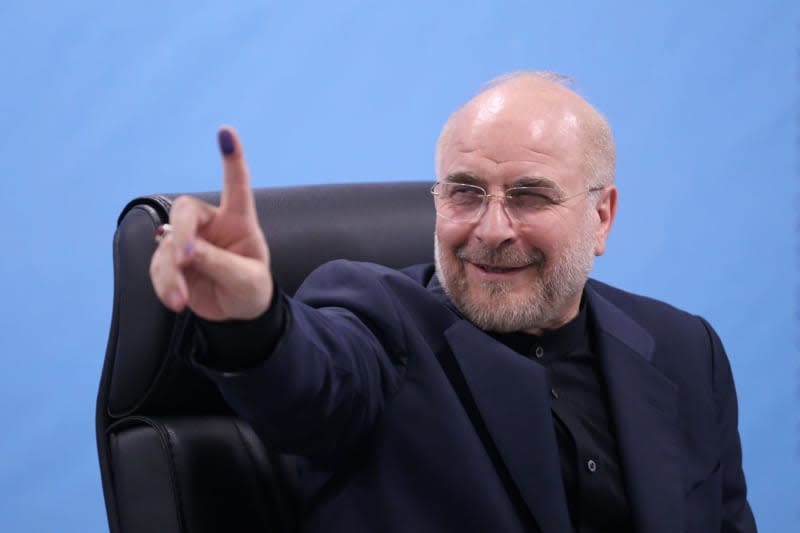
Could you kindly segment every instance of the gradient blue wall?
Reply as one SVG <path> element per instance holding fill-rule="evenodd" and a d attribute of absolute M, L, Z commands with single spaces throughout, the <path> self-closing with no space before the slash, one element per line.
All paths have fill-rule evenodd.
<path fill-rule="evenodd" d="M 745 463 L 752 503 L 763 532 L 795 531 L 800 515 L 799 381 L 794 303 L 797 291 L 796 216 L 799 3 L 787 1 L 665 2 L 408 1 L 182 2 L 44 2 L 7 0 L 0 5 L 0 199 L 0 284 L 4 304 L 0 310 L 0 530 L 5 531 L 99 532 L 106 528 L 94 442 L 93 409 L 110 316 L 112 293 L 111 243 L 117 211 L 133 196 L 153 192 L 217 189 L 221 183 L 213 137 L 219 124 L 232 123 L 242 132 L 256 186 L 371 180 L 432 179 L 433 144 L 446 115 L 488 79 L 506 71 L 525 68 L 552 69 L 574 76 L 579 90 L 609 117 L 618 139 L 620 210 L 607 255 L 599 261 L 594 275 L 620 287 L 658 297 L 709 318 L 725 341 L 738 384 Z"/>

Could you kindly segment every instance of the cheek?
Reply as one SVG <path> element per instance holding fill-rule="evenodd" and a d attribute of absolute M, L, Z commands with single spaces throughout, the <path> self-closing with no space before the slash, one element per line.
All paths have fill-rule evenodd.
<path fill-rule="evenodd" d="M 443 252 L 452 253 L 459 247 L 467 243 L 469 239 L 469 226 L 453 223 L 439 219 L 436 224 L 436 233 L 440 247 Z"/>
<path fill-rule="evenodd" d="M 524 226 L 519 238 L 529 247 L 541 250 L 548 258 L 557 257 L 581 238 L 581 224 L 575 217 L 565 216 L 554 213 L 549 217 L 544 217 L 535 224 Z"/>
<path fill-rule="evenodd" d="M 551 224 L 538 224 L 526 226 L 520 234 L 520 240 L 527 249 L 537 249 L 544 253 L 546 257 L 550 257 L 560 248 L 559 244 L 563 238 L 561 228 Z"/>

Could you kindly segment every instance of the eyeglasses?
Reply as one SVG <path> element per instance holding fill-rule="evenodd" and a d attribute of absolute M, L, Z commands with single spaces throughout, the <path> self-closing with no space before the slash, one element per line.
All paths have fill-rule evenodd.
<path fill-rule="evenodd" d="M 562 204 L 568 200 L 588 193 L 603 190 L 603 186 L 592 187 L 570 196 L 561 196 L 557 190 L 546 187 L 522 186 L 509 188 L 502 194 L 494 195 L 488 193 L 483 187 L 476 185 L 446 182 L 436 182 L 431 189 L 437 213 L 442 218 L 455 222 L 473 223 L 477 221 L 482 216 L 486 209 L 490 199 L 494 198 L 502 201 L 506 213 L 513 219 L 523 224 L 534 223 L 537 215 L 548 208 Z"/>

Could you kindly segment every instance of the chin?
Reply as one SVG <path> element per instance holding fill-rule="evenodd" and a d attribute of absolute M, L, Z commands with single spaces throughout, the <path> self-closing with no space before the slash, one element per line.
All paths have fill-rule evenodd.
<path fill-rule="evenodd" d="M 460 312 L 482 330 L 502 333 L 531 330 L 547 329 L 561 325 L 568 319 L 575 301 L 579 299 L 591 267 L 593 256 L 586 253 L 576 254 L 571 250 L 552 265 L 545 262 L 535 273 L 518 280 L 496 281 L 482 280 L 470 275 L 464 261 L 458 258 L 454 252 L 442 250 L 436 238 L 435 243 L 435 258 L 437 274 L 445 292 Z"/>
<path fill-rule="evenodd" d="M 557 315 L 541 293 L 540 284 L 534 283 L 521 291 L 514 289 L 514 285 L 493 283 L 490 287 L 484 284 L 477 290 L 468 291 L 463 293 L 456 304 L 468 319 L 483 330 L 501 333 L 529 330 L 539 328 L 543 325 L 549 323 Z"/>
<path fill-rule="evenodd" d="M 485 281 L 472 279 L 467 273 L 464 263 L 454 256 L 444 259 L 437 249 L 435 257 L 437 274 L 445 292 L 456 307 L 465 317 L 482 330 L 502 333 L 525 330 L 537 327 L 542 318 L 549 318 L 543 296 L 539 291 L 541 283 L 534 280 L 524 283 L 504 281 Z"/>

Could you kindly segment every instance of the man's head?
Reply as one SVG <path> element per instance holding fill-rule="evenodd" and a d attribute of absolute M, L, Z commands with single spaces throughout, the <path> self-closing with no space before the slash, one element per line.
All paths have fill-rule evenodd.
<path fill-rule="evenodd" d="M 595 255 L 602 255 L 616 209 L 616 190 L 613 184 L 615 160 L 614 143 L 606 120 L 584 100 L 563 85 L 565 78 L 549 73 L 515 73 L 497 80 L 453 114 L 443 128 L 435 153 L 438 182 L 454 182 L 480 186 L 492 196 L 477 220 L 457 221 L 442 217 L 442 196 L 436 197 L 440 211 L 436 226 L 435 255 L 438 275 L 448 295 L 466 316 L 484 330 L 537 332 L 557 327 L 574 317 Z M 504 209 L 502 197 L 512 186 L 543 186 L 556 201 L 521 217 Z"/>

